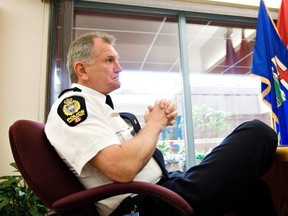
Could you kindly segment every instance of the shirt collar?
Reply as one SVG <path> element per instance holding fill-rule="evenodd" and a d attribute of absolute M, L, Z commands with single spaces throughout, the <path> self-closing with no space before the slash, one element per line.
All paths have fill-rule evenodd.
<path fill-rule="evenodd" d="M 106 95 L 103 94 L 93 89 L 83 85 L 76 83 L 72 83 L 72 87 L 76 87 L 82 90 L 82 92 L 87 93 L 85 94 L 89 94 L 93 96 L 97 96 L 97 98 L 100 98 L 102 102 L 103 100 L 104 104 L 106 100 Z"/>

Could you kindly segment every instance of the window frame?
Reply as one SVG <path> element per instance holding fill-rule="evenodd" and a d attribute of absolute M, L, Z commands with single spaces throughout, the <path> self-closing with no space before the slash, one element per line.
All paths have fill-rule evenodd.
<path fill-rule="evenodd" d="M 73 37 L 73 28 L 74 10 L 94 9 L 111 10 L 118 12 L 122 12 L 167 15 L 171 16 L 172 15 L 178 18 L 180 62 L 181 67 L 180 71 L 183 87 L 183 114 L 185 135 L 186 151 L 190 153 L 189 158 L 186 152 L 186 167 L 190 167 L 196 164 L 195 154 L 194 137 L 192 110 L 192 100 L 190 95 L 191 93 L 189 79 L 189 60 L 187 47 L 186 28 L 186 23 L 187 19 L 208 20 L 212 20 L 216 22 L 226 23 L 235 26 L 235 24 L 248 26 L 256 29 L 257 18 L 245 17 L 197 12 L 189 12 L 185 11 L 164 9 L 147 7 L 108 3 L 90 2 L 77 0 L 73 1 L 69 0 L 56 0 L 50 2 L 51 6 L 50 15 L 50 30 L 49 43 L 48 64 L 47 68 L 48 72 L 47 86 L 48 86 L 45 114 L 46 119 L 54 101 L 52 95 L 55 90 L 53 87 L 54 71 L 57 65 L 61 68 L 61 90 L 67 89 L 70 85 L 70 79 L 68 71 L 66 67 L 66 54 Z M 185 131 L 189 131 L 189 137 L 187 132 Z"/>

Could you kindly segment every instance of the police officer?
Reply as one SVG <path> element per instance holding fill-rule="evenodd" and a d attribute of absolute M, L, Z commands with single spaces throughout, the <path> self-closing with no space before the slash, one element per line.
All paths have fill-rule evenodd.
<path fill-rule="evenodd" d="M 239 126 L 197 166 L 192 167 L 185 172 L 174 172 L 168 173 L 163 166 L 163 160 L 157 156 L 156 146 L 160 132 L 169 125 L 174 125 L 177 114 L 175 105 L 166 99 L 156 100 L 153 106 L 148 106 L 147 111 L 144 116 L 145 126 L 138 132 L 135 128 L 135 122 L 126 120 L 113 110 L 108 94 L 116 89 L 120 88 L 119 74 L 122 69 L 118 61 L 119 56 L 113 46 L 116 38 L 105 33 L 97 32 L 84 34 L 71 43 L 67 58 L 67 63 L 72 83 L 71 88 L 64 91 L 53 105 L 49 114 L 45 128 L 45 132 L 49 140 L 62 158 L 86 188 L 90 188 L 113 182 L 144 181 L 162 185 L 176 192 L 189 202 L 195 211 L 195 215 L 218 216 L 232 210 L 240 215 L 276 215 L 269 189 L 259 178 L 268 170 L 271 165 L 277 145 L 277 136 L 271 128 L 258 120 L 249 121 Z M 141 215 L 177 215 L 164 204 L 146 197 L 132 194 L 125 194 L 106 199 L 96 203 L 97 209 L 101 215 L 124 215 L 134 211 Z M 130 210 L 131 200 L 133 204 Z"/>

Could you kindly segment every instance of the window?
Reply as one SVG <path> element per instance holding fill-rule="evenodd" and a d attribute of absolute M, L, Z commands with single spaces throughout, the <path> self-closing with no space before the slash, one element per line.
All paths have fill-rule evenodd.
<path fill-rule="evenodd" d="M 229 23 L 226 21 L 216 22 L 212 19 L 198 22 L 191 18 L 187 18 L 187 35 L 189 59 L 190 86 L 191 90 L 192 112 L 193 119 L 194 141 L 196 155 L 196 159 L 200 160 L 225 138 L 236 126 L 245 121 L 257 118 L 265 122 L 269 125 L 270 121 L 269 111 L 261 101 L 261 85 L 260 81 L 250 76 L 255 35 L 255 31 L 254 26 L 245 24 Z"/>
<path fill-rule="evenodd" d="M 237 125 L 247 120 L 258 118 L 270 124 L 269 110 L 262 104 L 260 94 L 260 81 L 250 77 L 250 71 L 253 48 L 254 44 L 256 20 L 208 14 L 183 13 L 180 11 L 154 10 L 136 7 L 119 7 L 119 5 L 77 2 L 74 6 L 73 19 L 70 27 L 64 24 L 67 11 L 62 8 L 64 3 L 58 0 L 55 4 L 55 15 L 56 30 L 53 34 L 55 38 L 54 63 L 51 69 L 51 103 L 69 82 L 65 69 L 65 50 L 59 49 L 63 46 L 60 41 L 67 43 L 82 34 L 93 31 L 104 31 L 114 35 L 117 39 L 115 47 L 120 56 L 120 64 L 124 68 L 120 75 L 122 87 L 111 94 L 117 110 L 130 112 L 134 113 L 143 125 L 143 115 L 148 104 L 153 104 L 156 99 L 166 98 L 172 101 L 177 105 L 179 114 L 176 120 L 176 124 L 165 129 L 159 138 L 158 146 L 164 153 L 168 169 L 172 170 L 177 169 L 185 170 L 187 166 L 197 163 Z M 70 28 L 72 38 L 65 36 Z"/>

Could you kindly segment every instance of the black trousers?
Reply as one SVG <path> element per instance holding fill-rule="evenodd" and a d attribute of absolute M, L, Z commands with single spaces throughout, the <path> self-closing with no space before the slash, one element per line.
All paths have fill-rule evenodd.
<path fill-rule="evenodd" d="M 277 214 L 274 207 L 270 192 L 266 184 L 260 178 L 271 166 L 277 146 L 277 136 L 273 129 L 259 120 L 253 120 L 240 125 L 216 147 L 207 155 L 199 165 L 192 167 L 185 172 L 171 172 L 166 179 L 162 179 L 160 184 L 174 191 L 183 197 L 193 207 L 195 216 L 221 216 L 231 210 L 240 216 L 276 216 Z M 166 215 L 177 216 L 177 213 L 164 204 L 156 200 L 141 195 L 129 201 L 135 202 L 141 215 L 146 215 L 153 216 Z M 126 205 L 127 200 L 111 215 L 122 215 Z"/>

